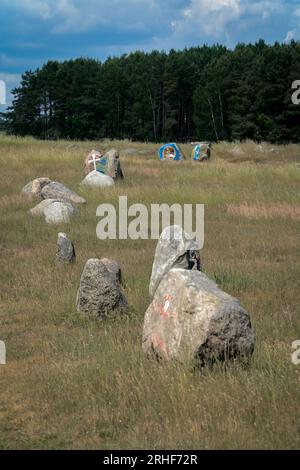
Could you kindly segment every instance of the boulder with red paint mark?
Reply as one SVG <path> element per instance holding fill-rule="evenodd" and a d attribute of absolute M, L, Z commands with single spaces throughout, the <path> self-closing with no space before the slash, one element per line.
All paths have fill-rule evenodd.
<path fill-rule="evenodd" d="M 218 360 L 222 361 L 240 356 L 245 359 L 251 358 L 254 348 L 255 338 L 248 313 L 241 305 L 237 299 L 224 292 L 210 279 L 203 273 L 199 271 L 173 268 L 164 276 L 156 290 L 153 300 L 145 314 L 143 333 L 143 350 L 146 355 L 168 360 L 191 361 L 199 365 L 213 362 Z"/>

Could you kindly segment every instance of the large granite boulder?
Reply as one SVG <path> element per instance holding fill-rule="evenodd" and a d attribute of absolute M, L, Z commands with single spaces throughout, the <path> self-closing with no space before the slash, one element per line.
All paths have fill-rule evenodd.
<path fill-rule="evenodd" d="M 201 264 L 199 252 L 196 248 L 194 241 L 188 239 L 187 235 L 179 225 L 166 227 L 162 232 L 156 248 L 152 271 L 149 288 L 150 297 L 152 298 L 160 282 L 166 273 L 168 273 L 171 269 L 176 267 L 191 270 L 201 270 Z"/>
<path fill-rule="evenodd" d="M 103 174 L 95 170 L 91 172 L 83 179 L 81 183 L 82 185 L 92 187 L 106 187 L 113 186 L 114 184 L 114 180 L 109 176 Z"/>
<path fill-rule="evenodd" d="M 114 260 L 107 258 L 102 258 L 101 261 L 106 267 L 111 274 L 115 279 L 118 282 L 116 283 L 121 283 L 122 281 L 122 275 L 121 268 L 118 262 Z"/>
<path fill-rule="evenodd" d="M 78 204 L 82 204 L 86 202 L 84 198 L 81 197 L 71 190 L 62 184 L 58 182 L 53 181 L 42 188 L 42 192 L 41 190 L 41 195 L 43 199 L 56 199 L 65 201 Z"/>
<path fill-rule="evenodd" d="M 145 314 L 143 334 L 143 350 L 146 355 L 168 360 L 175 359 L 182 361 L 192 361 L 200 365 L 218 360 L 224 361 L 239 356 L 246 359 L 252 355 L 254 348 L 255 338 L 248 313 L 240 304 L 238 300 L 223 291 L 202 272 L 175 268 L 165 275 L 156 290 L 153 300 Z"/>
<path fill-rule="evenodd" d="M 40 177 L 35 179 L 27 184 L 22 188 L 21 192 L 25 194 L 37 196 L 41 196 L 41 192 L 43 188 L 47 185 L 51 183 L 50 179 L 46 177 Z"/>
<path fill-rule="evenodd" d="M 53 202 L 44 209 L 44 213 L 46 222 L 50 224 L 70 223 L 72 217 L 78 214 L 78 210 L 71 204 L 67 202 Z"/>
<path fill-rule="evenodd" d="M 45 211 L 52 203 L 57 202 L 62 202 L 56 199 L 46 199 L 44 200 L 43 200 L 33 208 L 29 210 L 29 213 L 33 216 L 39 216 L 44 215 Z"/>
<path fill-rule="evenodd" d="M 64 263 L 72 263 L 74 262 L 76 257 L 75 253 L 75 249 L 73 244 L 71 240 L 69 239 L 65 233 L 60 232 L 59 234 L 58 232 L 57 247 L 56 256 L 59 262 Z"/>
<path fill-rule="evenodd" d="M 86 264 L 82 273 L 80 281 L 80 285 L 77 296 L 77 309 L 78 311 L 95 317 L 104 318 L 114 313 L 122 314 L 126 310 L 127 306 L 127 302 L 121 288 L 120 284 L 107 268 L 103 262 L 99 259 L 89 259 Z"/>

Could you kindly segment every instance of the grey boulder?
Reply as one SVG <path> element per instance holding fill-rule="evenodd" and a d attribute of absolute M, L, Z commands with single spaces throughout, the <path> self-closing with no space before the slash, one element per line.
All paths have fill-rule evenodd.
<path fill-rule="evenodd" d="M 78 204 L 82 204 L 86 202 L 84 198 L 81 197 L 71 190 L 62 184 L 58 182 L 53 181 L 42 188 L 42 192 L 41 190 L 41 195 L 43 199 L 55 199 L 62 200 L 68 202 L 72 202 Z"/>
<path fill-rule="evenodd" d="M 104 264 L 100 259 L 89 259 L 86 263 L 81 276 L 79 289 L 77 295 L 77 311 L 92 316 L 100 318 L 104 318 L 114 313 L 122 314 L 126 310 L 127 306 L 127 302 L 119 284 Z"/>
<path fill-rule="evenodd" d="M 107 175 L 105 175 L 95 170 L 93 170 L 82 180 L 81 185 L 85 186 L 94 187 L 106 187 L 113 186 L 114 182 L 113 178 Z"/>
<path fill-rule="evenodd" d="M 67 202 L 53 202 L 44 209 L 44 213 L 46 222 L 50 224 L 70 223 L 72 217 L 78 214 L 78 210 L 71 204 Z"/>
<path fill-rule="evenodd" d="M 51 183 L 50 179 L 46 177 L 40 177 L 35 179 L 27 184 L 22 188 L 21 192 L 25 194 L 37 196 L 41 196 L 41 192 L 43 188 L 47 185 Z"/>
<path fill-rule="evenodd" d="M 156 248 L 149 288 L 150 297 L 153 297 L 156 290 L 161 280 L 171 269 L 176 267 L 191 270 L 201 270 L 201 262 L 199 253 L 193 241 L 188 239 L 187 235 L 179 225 L 166 227 L 162 232 Z"/>
<path fill-rule="evenodd" d="M 29 213 L 33 216 L 39 216 L 44 215 L 45 209 L 47 209 L 52 203 L 57 202 L 62 202 L 56 199 L 46 199 L 44 200 L 43 200 L 33 208 L 29 210 Z"/>
<path fill-rule="evenodd" d="M 202 272 L 175 268 L 170 271 L 162 280 L 156 291 L 152 302 L 145 313 L 143 335 L 143 351 L 148 357 L 155 356 L 161 359 L 185 361 L 192 361 L 199 365 L 218 360 L 224 361 L 238 356 L 248 359 L 253 353 L 255 341 L 255 337 L 252 329 L 249 315 L 235 298 L 224 292 Z"/>
<path fill-rule="evenodd" d="M 102 258 L 100 261 L 103 263 L 114 278 L 118 284 L 122 282 L 122 275 L 120 266 L 118 262 L 114 260 L 107 258 Z"/>
<path fill-rule="evenodd" d="M 58 233 L 57 245 L 57 249 L 56 256 L 59 262 L 66 263 L 73 263 L 75 260 L 76 254 L 75 256 L 75 251 L 74 246 L 72 242 L 67 236 L 65 233 L 59 232 L 61 233 Z"/>

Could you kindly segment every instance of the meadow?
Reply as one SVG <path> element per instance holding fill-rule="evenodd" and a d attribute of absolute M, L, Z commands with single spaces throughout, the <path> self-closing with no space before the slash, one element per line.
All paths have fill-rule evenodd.
<path fill-rule="evenodd" d="M 156 156 L 157 145 L 115 141 L 87 142 L 44 142 L 28 138 L 17 138 L 0 135 L 1 176 L 0 181 L 0 340 L 5 341 L 7 352 L 7 365 L 0 365 L 0 449 L 300 449 L 300 367 L 291 362 L 291 343 L 300 338 L 300 263 L 299 240 L 300 204 L 300 145 L 274 146 L 265 143 L 259 146 L 251 142 L 240 144 L 219 143 L 213 147 L 211 162 L 201 164 L 188 161 L 176 163 L 161 163 Z M 227 292 L 237 297 L 250 313 L 256 336 L 256 347 L 250 366 L 245 368 L 238 363 L 196 371 L 182 364 L 158 364 L 143 357 L 141 343 L 144 314 L 149 304 L 148 288 L 156 241 L 100 240 L 96 237 L 96 207 L 107 201 L 118 206 L 119 195 L 128 195 L 128 203 L 197 203 L 205 203 L 205 241 L 201 254 L 204 270 Z M 122 268 L 125 293 L 131 306 L 127 316 L 100 321 L 89 319 L 76 312 L 75 301 L 81 273 L 87 258 L 108 257 L 118 260 Z M 28 181 L 41 176 L 60 181 L 88 200 L 69 225 L 48 226 L 43 219 L 31 217 L 27 211 L 38 202 L 25 197 L 19 192 Z M 94 148 L 104 150 L 113 147 L 119 149 L 124 178 L 113 187 L 94 190 L 78 186 L 83 178 L 83 161 L 88 151 Z M 77 259 L 73 266 L 58 265 L 55 256 L 58 231 L 65 231 L 75 244 Z M 127 148 L 136 149 L 136 155 L 121 154 Z M 190 154 L 191 146 L 183 145 L 184 150 Z"/>

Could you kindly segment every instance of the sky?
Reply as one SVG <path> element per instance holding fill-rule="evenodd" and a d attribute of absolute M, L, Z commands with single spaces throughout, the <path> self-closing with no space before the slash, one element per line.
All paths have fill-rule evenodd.
<path fill-rule="evenodd" d="M 262 38 L 269 43 L 278 42 L 287 42 L 300 39 L 300 0 L 112 0 L 0 0 L 0 79 L 6 83 L 6 105 L 11 102 L 10 90 L 18 85 L 22 73 L 27 70 L 35 70 L 49 60 L 62 60 L 84 56 L 104 60 L 109 56 L 116 56 L 136 50 L 150 51 L 154 49 L 163 50 L 176 49 L 205 44 L 220 43 L 232 48 L 239 42 L 253 43 Z M 5 110 L 5 105 L 0 105 L 0 111 Z"/>

